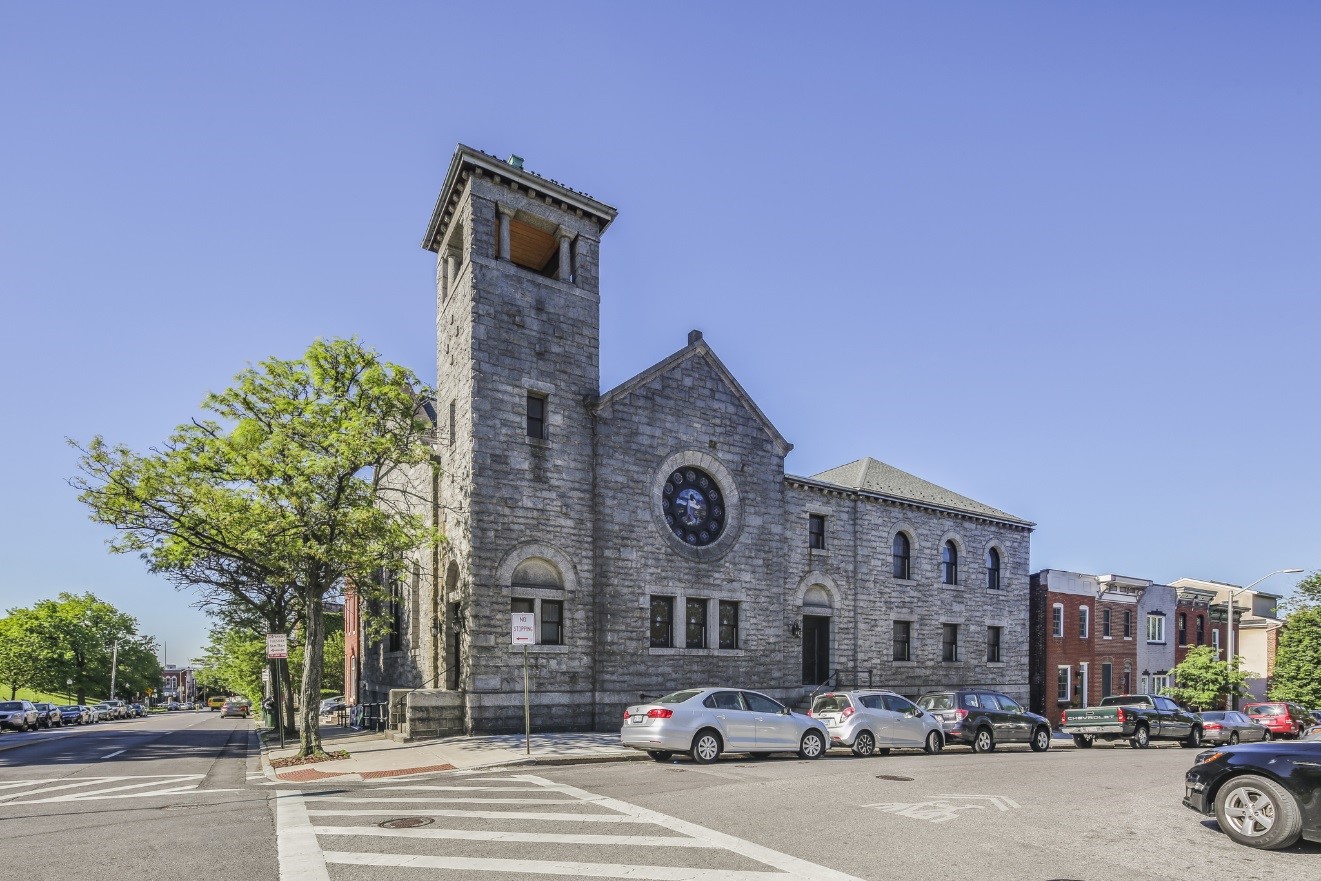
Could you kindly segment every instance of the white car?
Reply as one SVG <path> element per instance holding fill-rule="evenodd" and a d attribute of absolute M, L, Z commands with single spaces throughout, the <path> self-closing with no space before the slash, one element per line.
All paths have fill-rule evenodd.
<path fill-rule="evenodd" d="M 644 750 L 656 761 L 667 761 L 676 753 L 687 753 L 698 763 L 713 763 L 722 752 L 748 753 L 759 758 L 774 752 L 792 752 L 805 759 L 820 758 L 828 749 L 829 737 L 825 725 L 819 721 L 797 713 L 770 697 L 753 691 L 729 688 L 703 688 L 677 691 L 646 704 L 631 706 L 625 711 L 620 740 L 624 746 Z"/>
<path fill-rule="evenodd" d="M 829 732 L 832 746 L 851 748 L 854 754 L 861 757 L 888 753 L 891 748 L 920 748 L 931 754 L 940 752 L 945 744 L 941 721 L 900 695 L 886 691 L 858 691 L 824 693 L 815 698 L 809 715 L 824 722 Z"/>

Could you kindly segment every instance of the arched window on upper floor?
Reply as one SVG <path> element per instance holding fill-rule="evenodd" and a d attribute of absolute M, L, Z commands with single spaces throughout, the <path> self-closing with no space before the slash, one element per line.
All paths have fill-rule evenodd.
<path fill-rule="evenodd" d="M 1000 577 L 1001 573 L 1001 559 L 1000 554 L 996 548 L 989 548 L 986 554 L 986 588 L 996 590 L 1000 589 L 1001 585 Z"/>
<path fill-rule="evenodd" d="M 894 578 L 908 580 L 911 576 L 911 543 L 909 537 L 903 532 L 897 532 L 893 538 L 892 547 L 892 574 Z"/>
<path fill-rule="evenodd" d="M 943 544 L 941 560 L 941 576 L 943 584 L 952 585 L 958 584 L 958 548 L 952 540 L 948 540 Z"/>

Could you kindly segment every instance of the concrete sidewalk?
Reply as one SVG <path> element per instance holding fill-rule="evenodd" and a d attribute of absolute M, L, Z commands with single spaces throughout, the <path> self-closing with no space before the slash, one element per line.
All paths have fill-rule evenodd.
<path fill-rule="evenodd" d="M 322 726 L 321 734 L 325 751 L 348 750 L 350 758 L 276 769 L 271 766 L 269 760 L 292 756 L 298 751 L 295 743 L 284 749 L 269 745 L 263 748 L 263 771 L 271 781 L 300 782 L 328 780 L 359 781 L 451 770 L 468 770 L 525 763 L 542 765 L 634 760 L 646 758 L 645 752 L 621 747 L 618 733 L 566 733 L 532 734 L 529 753 L 523 735 L 501 735 L 445 738 L 427 741 L 397 742 L 379 733 L 369 733 L 333 726 Z"/>

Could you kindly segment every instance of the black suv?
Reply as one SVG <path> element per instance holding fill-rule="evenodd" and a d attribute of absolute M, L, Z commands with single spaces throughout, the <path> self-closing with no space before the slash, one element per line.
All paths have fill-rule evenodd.
<path fill-rule="evenodd" d="M 948 744 L 967 744 L 977 753 L 991 752 L 999 743 L 1028 743 L 1033 751 L 1047 751 L 1051 742 L 1051 725 L 1046 718 L 1028 711 L 1014 699 L 1002 693 L 983 689 L 956 689 L 923 694 L 917 702 L 918 706 L 927 711 L 940 721 Z"/>

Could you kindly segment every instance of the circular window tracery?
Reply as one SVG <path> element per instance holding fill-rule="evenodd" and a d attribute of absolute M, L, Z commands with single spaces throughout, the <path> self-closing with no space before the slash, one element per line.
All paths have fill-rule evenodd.
<path fill-rule="evenodd" d="M 690 546 L 699 547 L 709 545 L 717 540 L 725 528 L 725 501 L 720 487 L 710 475 L 701 469 L 689 466 L 675 470 L 670 474 L 662 491 L 661 506 L 666 525 L 677 539 Z"/>

